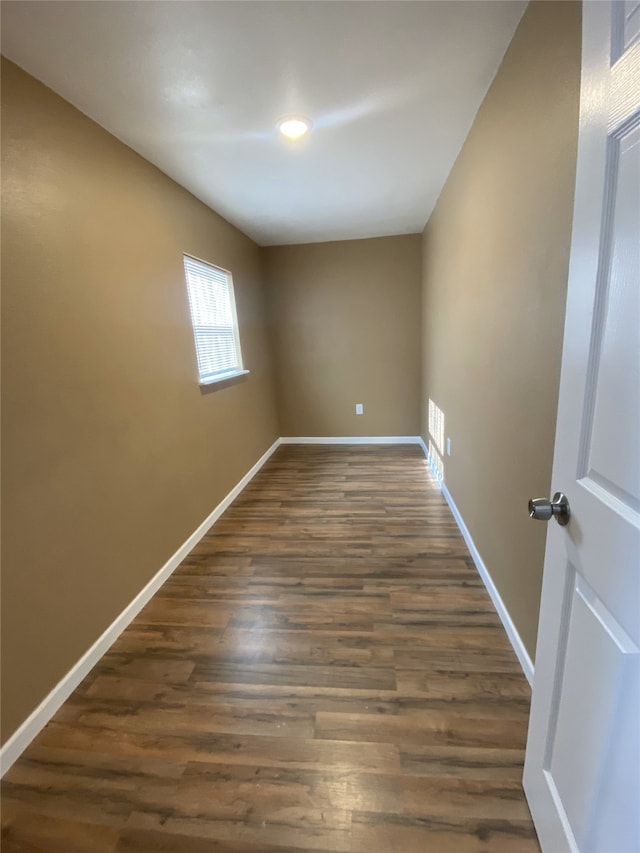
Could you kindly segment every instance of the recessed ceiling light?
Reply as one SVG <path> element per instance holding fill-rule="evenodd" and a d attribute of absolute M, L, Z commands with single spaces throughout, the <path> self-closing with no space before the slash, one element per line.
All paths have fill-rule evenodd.
<path fill-rule="evenodd" d="M 292 140 L 298 139 L 308 133 L 311 128 L 311 121 L 305 117 L 299 116 L 288 116 L 278 121 L 278 128 L 281 134 Z"/>

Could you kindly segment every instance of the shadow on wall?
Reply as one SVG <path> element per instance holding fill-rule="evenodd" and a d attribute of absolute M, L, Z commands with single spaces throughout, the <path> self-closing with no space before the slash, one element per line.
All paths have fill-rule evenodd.
<path fill-rule="evenodd" d="M 439 480 L 444 480 L 444 466 L 445 418 L 443 411 L 437 406 L 433 400 L 429 399 L 428 409 L 429 455 L 431 463 L 434 468 Z"/>

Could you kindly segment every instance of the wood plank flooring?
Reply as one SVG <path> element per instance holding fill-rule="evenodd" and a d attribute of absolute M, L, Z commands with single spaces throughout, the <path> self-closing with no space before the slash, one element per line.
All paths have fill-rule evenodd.
<path fill-rule="evenodd" d="M 6 776 L 2 785 L 2 851 L 183 853 L 288 853 L 337 851 L 399 853 L 527 853 L 540 850 L 520 784 L 529 707 L 529 688 L 448 508 L 429 475 L 420 449 L 412 446 L 282 446 L 78 688 Z"/>

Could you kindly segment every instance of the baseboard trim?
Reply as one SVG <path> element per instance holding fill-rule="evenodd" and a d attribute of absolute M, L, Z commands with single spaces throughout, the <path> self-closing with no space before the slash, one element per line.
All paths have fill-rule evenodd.
<path fill-rule="evenodd" d="M 85 677 L 173 572 L 268 460 L 281 444 L 417 444 L 422 448 L 435 475 L 439 479 L 422 436 L 357 436 L 353 437 L 279 437 L 181 546 L 44 699 L 0 749 L 0 778 L 4 775 Z M 444 482 L 439 480 L 443 494 L 461 531 L 479 573 L 493 602 L 529 683 L 533 682 L 533 664 L 498 591 Z"/>
<path fill-rule="evenodd" d="M 4 775 L 65 701 L 157 591 L 272 455 L 282 442 L 278 438 L 181 546 L 70 670 L 7 741 L 0 750 L 0 778 Z"/>
<path fill-rule="evenodd" d="M 420 444 L 422 440 L 419 436 L 355 436 L 333 437 L 280 437 L 280 444 L 344 444 L 348 445 L 365 444 Z"/>
<path fill-rule="evenodd" d="M 533 684 L 534 665 L 493 580 L 451 495 L 444 481 L 441 484 L 442 493 L 450 508 L 470 552 L 475 565 L 490 596 L 517 657 L 529 684 Z"/>
<path fill-rule="evenodd" d="M 529 684 L 533 684 L 534 665 L 519 634 L 504 602 L 474 542 L 469 530 L 444 481 L 441 477 L 424 441 L 420 438 L 420 442 L 432 471 L 438 481 L 443 495 L 451 511 L 463 537 L 478 572 L 492 601 L 520 664 L 524 674 Z"/>

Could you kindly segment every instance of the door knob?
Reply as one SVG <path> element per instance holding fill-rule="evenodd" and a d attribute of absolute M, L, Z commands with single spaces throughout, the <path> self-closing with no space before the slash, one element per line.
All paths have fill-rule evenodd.
<path fill-rule="evenodd" d="M 529 500 L 528 506 L 530 518 L 538 520 L 547 521 L 554 517 L 561 526 L 567 525 L 570 518 L 570 508 L 568 500 L 562 492 L 556 492 L 552 501 L 546 499 L 538 498 Z"/>

